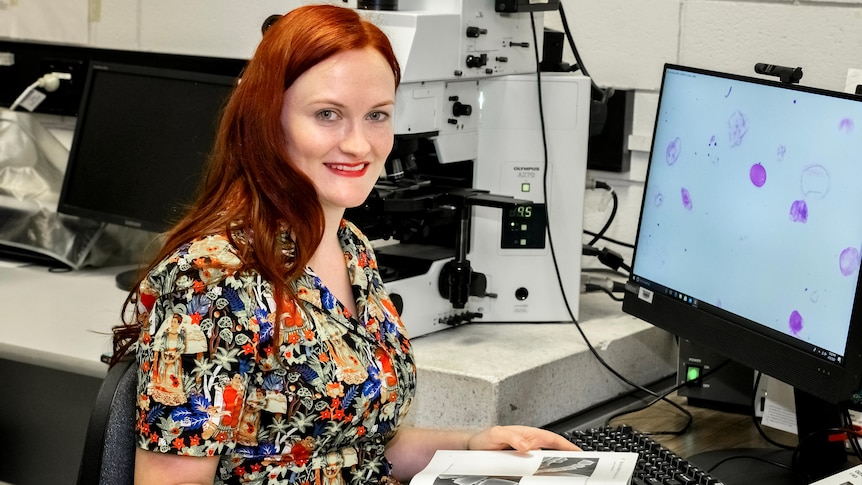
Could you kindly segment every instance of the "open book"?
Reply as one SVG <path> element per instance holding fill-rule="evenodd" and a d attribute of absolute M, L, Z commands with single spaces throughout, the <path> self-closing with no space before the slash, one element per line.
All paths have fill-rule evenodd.
<path fill-rule="evenodd" d="M 630 483 L 638 457 L 638 453 L 618 452 L 579 452 L 540 450 L 524 453 L 509 451 L 462 451 L 440 450 L 434 456 L 426 468 L 411 480 L 410 485 L 500 485 L 519 484 L 550 485 L 555 483 L 595 485 L 626 485 Z"/>

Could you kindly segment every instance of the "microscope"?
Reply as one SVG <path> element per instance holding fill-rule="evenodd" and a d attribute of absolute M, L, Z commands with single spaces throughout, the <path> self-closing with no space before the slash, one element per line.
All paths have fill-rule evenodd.
<path fill-rule="evenodd" d="M 470 322 L 565 322 L 577 318 L 580 283 L 583 202 L 585 187 L 590 98 L 590 78 L 570 72 L 537 72 L 537 54 L 542 52 L 544 12 L 558 9 L 559 0 L 359 0 L 356 8 L 389 35 L 402 69 L 402 82 L 396 94 L 395 143 L 384 172 L 366 202 L 346 214 L 373 242 L 383 280 L 412 338 Z"/>

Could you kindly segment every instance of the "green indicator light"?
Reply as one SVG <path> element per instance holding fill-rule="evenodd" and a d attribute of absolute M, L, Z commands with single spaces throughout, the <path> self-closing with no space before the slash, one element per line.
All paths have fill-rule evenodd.
<path fill-rule="evenodd" d="M 530 192 L 531 188 L 531 187 L 530 183 L 522 183 L 521 186 L 521 192 Z"/>
<path fill-rule="evenodd" d="M 686 374 L 687 381 L 694 381 L 699 379 L 701 375 L 701 368 L 692 366 L 687 368 L 687 376 Z"/>

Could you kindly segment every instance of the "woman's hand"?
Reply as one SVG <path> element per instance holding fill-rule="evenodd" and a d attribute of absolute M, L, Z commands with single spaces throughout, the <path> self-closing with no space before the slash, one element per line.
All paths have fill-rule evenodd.
<path fill-rule="evenodd" d="M 473 450 L 493 450 L 512 449 L 522 452 L 540 449 L 551 449 L 569 451 L 581 451 L 578 447 L 562 436 L 556 433 L 538 428 L 526 426 L 495 426 L 476 433 L 469 438 L 467 448 Z"/>
<path fill-rule="evenodd" d="M 570 451 L 581 451 L 578 447 L 560 435 L 546 430 L 527 426 L 496 426 L 477 432 L 415 428 L 404 426 L 399 429 L 395 437 L 388 445 L 386 455 L 394 466 L 393 472 L 398 480 L 406 482 L 426 466 L 437 450 L 457 450 L 462 449 L 485 450 L 495 450 L 514 449 L 520 452 L 541 449 L 552 449 Z"/>

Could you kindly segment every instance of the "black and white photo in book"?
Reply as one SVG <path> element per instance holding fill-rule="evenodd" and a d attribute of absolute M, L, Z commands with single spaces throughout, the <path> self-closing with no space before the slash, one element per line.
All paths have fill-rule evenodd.
<path fill-rule="evenodd" d="M 426 468 L 411 480 L 411 485 L 508 485 L 512 484 L 531 485 L 542 485 L 558 483 L 592 485 L 630 485 L 638 457 L 638 453 L 618 452 L 570 452 L 539 450 L 526 453 L 511 451 L 489 451 L 439 450 Z"/>

